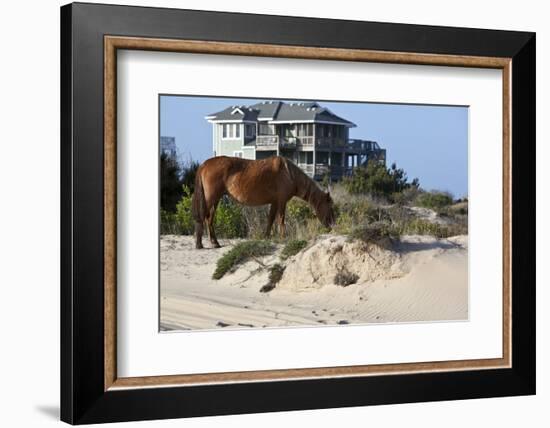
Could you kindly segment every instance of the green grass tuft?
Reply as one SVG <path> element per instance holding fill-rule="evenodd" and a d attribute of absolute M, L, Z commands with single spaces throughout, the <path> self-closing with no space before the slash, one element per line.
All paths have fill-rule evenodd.
<path fill-rule="evenodd" d="M 281 279 L 285 270 L 285 266 L 277 263 L 270 267 L 270 270 L 268 279 L 268 283 L 263 286 L 260 290 L 260 292 L 268 292 L 274 289 L 276 285 Z"/>
<path fill-rule="evenodd" d="M 214 279 L 220 279 L 227 273 L 235 269 L 236 266 L 245 262 L 251 258 L 265 256 L 273 253 L 275 249 L 274 245 L 267 241 L 259 240 L 253 240 L 249 241 L 245 241 L 238 244 L 220 258 L 217 262 L 216 269 L 212 277 Z"/>
<path fill-rule="evenodd" d="M 447 238 L 453 236 L 468 234 L 468 227 L 467 220 L 459 223 L 443 224 L 432 223 L 421 219 L 415 219 L 403 224 L 400 228 L 400 234 L 405 235 L 430 235 L 439 238 Z"/>
<path fill-rule="evenodd" d="M 437 191 L 430 192 L 423 192 L 418 195 L 415 201 L 415 205 L 426 208 L 432 209 L 436 211 L 436 212 L 445 208 L 453 204 L 453 198 L 450 193 Z"/>
<path fill-rule="evenodd" d="M 377 245 L 383 248 L 390 248 L 393 240 L 398 240 L 401 234 L 399 230 L 391 224 L 383 221 L 379 221 L 354 228 L 349 235 L 349 238 L 353 240 L 360 240 L 370 245 L 371 244 Z"/>
<path fill-rule="evenodd" d="M 308 242 L 304 240 L 295 239 L 288 242 L 283 249 L 280 256 L 281 260 L 285 260 L 295 255 L 307 246 Z"/>

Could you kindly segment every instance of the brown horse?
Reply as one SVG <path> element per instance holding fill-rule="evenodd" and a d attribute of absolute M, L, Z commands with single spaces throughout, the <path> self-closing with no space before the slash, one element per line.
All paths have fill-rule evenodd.
<path fill-rule="evenodd" d="M 197 171 L 195 183 L 195 189 L 192 200 L 192 212 L 196 223 L 195 232 L 197 249 L 203 248 L 202 243 L 203 228 L 206 223 L 211 243 L 216 249 L 220 246 L 216 238 L 214 227 L 214 219 L 217 205 L 221 197 L 226 193 L 240 203 L 249 206 L 257 206 L 270 204 L 266 233 L 266 237 L 269 237 L 274 220 L 278 219 L 280 235 L 285 236 L 285 218 L 286 204 L 292 197 L 296 196 L 308 202 L 312 207 L 321 223 L 327 227 L 332 226 L 335 218 L 333 208 L 333 202 L 329 194 L 322 191 L 318 185 L 299 168 L 286 158 L 277 156 L 261 160 L 248 160 L 240 158 L 221 156 L 209 159 L 202 164 Z"/>

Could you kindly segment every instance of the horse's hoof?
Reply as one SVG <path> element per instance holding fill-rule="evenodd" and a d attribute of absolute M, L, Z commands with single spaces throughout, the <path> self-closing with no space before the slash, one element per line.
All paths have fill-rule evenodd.
<path fill-rule="evenodd" d="M 216 248 L 221 248 L 221 245 L 218 243 L 213 243 L 213 246 L 211 247 Z"/>
<path fill-rule="evenodd" d="M 196 245 L 196 249 L 203 249 L 204 248 L 203 245 Z"/>

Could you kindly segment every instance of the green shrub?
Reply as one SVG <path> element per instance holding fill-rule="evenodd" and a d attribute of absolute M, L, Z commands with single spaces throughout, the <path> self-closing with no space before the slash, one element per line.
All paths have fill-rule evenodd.
<path fill-rule="evenodd" d="M 182 194 L 181 167 L 176 158 L 165 153 L 162 153 L 160 157 L 160 205 L 163 210 L 169 212 L 173 212 L 179 199 L 181 198 Z"/>
<path fill-rule="evenodd" d="M 214 224 L 217 237 L 228 238 L 243 238 L 247 237 L 247 233 L 246 222 L 242 210 L 242 206 L 225 195 L 218 205 L 215 216 L 215 220 Z"/>
<path fill-rule="evenodd" d="M 243 263 L 254 257 L 261 257 L 273 253 L 275 247 L 270 242 L 258 240 L 252 240 L 250 241 L 246 241 L 239 243 L 221 257 L 217 262 L 215 271 L 212 277 L 214 279 L 221 279 L 226 273 L 235 269 L 238 265 Z"/>
<path fill-rule="evenodd" d="M 286 243 L 281 253 L 280 257 L 283 261 L 299 253 L 302 249 L 306 247 L 308 242 L 306 240 L 294 239 Z"/>
<path fill-rule="evenodd" d="M 452 204 L 453 202 L 453 197 L 449 193 L 445 192 L 432 191 L 434 192 L 423 192 L 418 195 L 415 201 L 415 205 L 420 207 L 429 208 L 437 211 L 442 209 Z"/>
<path fill-rule="evenodd" d="M 301 222 L 305 223 L 307 219 L 312 219 L 316 218 L 315 214 L 309 204 L 301 199 L 297 198 L 292 198 L 288 203 L 286 209 L 286 218 L 290 221 Z"/>
<path fill-rule="evenodd" d="M 302 200 L 297 198 L 292 198 L 287 204 L 285 220 L 286 231 L 285 236 L 286 239 L 308 239 L 317 235 L 325 230 L 318 221 L 312 209 L 309 204 Z M 260 239 L 264 238 L 266 229 L 269 210 L 269 206 L 257 207 L 252 207 L 242 206 L 241 211 L 246 229 L 248 239 Z M 274 240 L 278 240 L 278 223 L 276 220 L 272 226 L 271 235 Z"/>
<path fill-rule="evenodd" d="M 460 215 L 464 215 L 464 216 L 468 214 L 468 204 L 467 200 L 462 202 L 462 200 L 449 207 L 449 210 L 455 214 Z"/>
<path fill-rule="evenodd" d="M 181 228 L 179 226 L 179 222 L 178 222 L 176 213 L 172 212 L 168 212 L 161 208 L 160 211 L 160 235 L 174 234 L 174 235 L 178 234 L 182 234 Z"/>
<path fill-rule="evenodd" d="M 216 212 L 214 225 L 217 237 L 226 238 L 243 238 L 247 236 L 247 226 L 242 211 L 242 207 L 228 197 L 223 197 L 218 206 Z M 175 218 L 177 223 L 177 227 L 178 233 L 189 235 L 194 234 L 195 221 L 192 214 L 192 195 L 190 189 L 187 185 L 183 185 L 183 196 L 176 206 Z"/>
<path fill-rule="evenodd" d="M 369 194 L 376 197 L 384 197 L 388 198 L 393 194 L 400 192 L 410 187 L 418 187 L 419 183 L 416 178 L 409 184 L 407 175 L 403 169 L 398 168 L 394 162 L 388 170 L 385 164 L 371 159 L 366 166 L 355 168 L 352 175 L 343 179 L 343 185 L 349 193 L 356 194 Z"/>
<path fill-rule="evenodd" d="M 334 278 L 334 283 L 337 285 L 344 287 L 355 283 L 358 281 L 359 277 L 357 274 L 349 272 L 348 270 L 344 268 L 344 269 L 338 271 Z"/>
<path fill-rule="evenodd" d="M 189 187 L 183 184 L 183 196 L 177 204 L 175 218 L 177 222 L 179 233 L 186 235 L 193 234 L 195 222 L 192 215 L 192 195 L 191 191 Z"/>
<path fill-rule="evenodd" d="M 414 186 L 409 186 L 411 187 L 406 188 L 399 192 L 396 192 L 391 195 L 389 199 L 394 203 L 401 206 L 409 205 L 413 203 L 416 199 L 421 191 L 418 187 Z"/>
<path fill-rule="evenodd" d="M 269 275 L 268 279 L 268 283 L 263 286 L 260 290 L 260 292 L 268 292 L 274 289 L 276 285 L 281 279 L 285 269 L 285 267 L 277 263 L 270 267 Z"/>
<path fill-rule="evenodd" d="M 186 185 L 190 190 L 193 194 L 194 189 L 196 174 L 200 165 L 197 161 L 190 160 L 183 164 L 181 168 L 181 179 L 182 185 Z"/>
<path fill-rule="evenodd" d="M 322 225 L 317 218 L 313 210 L 307 202 L 297 198 L 292 198 L 287 205 L 285 221 L 286 229 L 286 238 L 291 239 L 295 239 L 308 240 L 323 233 L 327 233 L 329 230 Z"/>

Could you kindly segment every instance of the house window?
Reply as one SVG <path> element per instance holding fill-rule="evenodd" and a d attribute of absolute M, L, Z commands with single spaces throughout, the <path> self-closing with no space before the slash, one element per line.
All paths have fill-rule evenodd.
<path fill-rule="evenodd" d="M 313 124 L 308 124 L 302 123 L 304 124 L 298 124 L 297 127 L 297 133 L 299 137 L 312 136 L 313 134 Z"/>
<path fill-rule="evenodd" d="M 309 152 L 299 152 L 298 157 L 298 163 L 303 165 L 304 164 L 309 164 L 309 165 L 313 164 L 313 152 L 307 151 Z"/>
<path fill-rule="evenodd" d="M 324 137 L 325 135 L 325 130 L 324 125 L 317 125 L 317 129 L 318 137 Z"/>
<path fill-rule="evenodd" d="M 259 134 L 262 135 L 275 135 L 275 126 L 276 125 L 260 123 L 262 124 L 259 124 Z"/>
<path fill-rule="evenodd" d="M 233 154 L 234 157 L 241 158 L 243 157 L 243 151 L 234 151 Z"/>
<path fill-rule="evenodd" d="M 245 127 L 245 136 L 248 138 L 250 138 L 255 136 L 255 125 L 246 124 Z"/>
<path fill-rule="evenodd" d="M 317 152 L 316 162 L 319 164 L 328 164 L 328 152 Z"/>
<path fill-rule="evenodd" d="M 222 137 L 224 139 L 231 139 L 240 138 L 240 124 L 223 124 Z"/>

